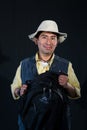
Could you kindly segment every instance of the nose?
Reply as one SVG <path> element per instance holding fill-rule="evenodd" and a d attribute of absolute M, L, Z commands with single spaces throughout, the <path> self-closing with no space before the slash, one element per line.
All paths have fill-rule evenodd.
<path fill-rule="evenodd" d="M 47 40 L 47 44 L 50 45 L 51 43 L 51 41 L 49 37 Z"/>

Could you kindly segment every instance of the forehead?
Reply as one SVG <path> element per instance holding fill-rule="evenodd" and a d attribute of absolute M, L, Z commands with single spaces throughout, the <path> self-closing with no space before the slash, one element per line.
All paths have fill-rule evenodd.
<path fill-rule="evenodd" d="M 56 34 L 52 32 L 41 32 L 40 36 L 44 35 L 49 36 L 53 36 L 57 37 L 57 34 Z"/>

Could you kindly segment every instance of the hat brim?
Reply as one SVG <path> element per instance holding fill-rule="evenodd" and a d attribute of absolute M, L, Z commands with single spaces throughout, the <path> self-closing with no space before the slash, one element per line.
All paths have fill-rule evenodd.
<path fill-rule="evenodd" d="M 59 43 L 61 43 L 65 41 L 67 37 L 67 33 L 57 32 L 53 32 L 57 34 L 58 34 L 59 38 Z M 36 30 L 36 32 L 29 35 L 28 36 L 30 40 L 34 41 L 35 37 L 39 31 L 37 32 Z"/>

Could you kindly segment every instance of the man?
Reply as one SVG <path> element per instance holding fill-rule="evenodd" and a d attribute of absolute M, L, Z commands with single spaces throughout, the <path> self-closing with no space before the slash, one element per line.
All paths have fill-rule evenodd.
<path fill-rule="evenodd" d="M 55 55 L 54 52 L 57 46 L 63 42 L 67 37 L 67 35 L 68 34 L 59 32 L 58 27 L 56 22 L 52 20 L 43 20 L 37 29 L 36 32 L 30 35 L 29 36 L 30 40 L 32 40 L 38 47 L 38 51 L 34 57 L 28 58 L 22 61 L 21 62 L 18 68 L 14 79 L 12 84 L 11 85 L 12 94 L 14 99 L 18 99 L 26 93 L 28 88 L 28 85 L 26 85 L 26 81 L 29 80 L 33 80 L 36 76 L 46 72 L 47 71 L 52 71 L 57 73 L 61 71 L 64 73 L 58 76 L 58 82 L 60 86 L 66 90 L 67 94 L 67 96 L 72 98 L 76 98 L 80 97 L 80 84 L 78 80 L 72 67 L 72 63 L 70 61 L 66 60 L 65 59 Z"/>

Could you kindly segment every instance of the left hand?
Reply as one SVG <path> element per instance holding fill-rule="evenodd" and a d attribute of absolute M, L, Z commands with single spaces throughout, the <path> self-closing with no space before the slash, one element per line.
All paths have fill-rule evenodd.
<path fill-rule="evenodd" d="M 59 75 L 58 80 L 59 85 L 63 86 L 65 89 L 67 87 L 68 77 L 67 75 L 61 75 L 63 74 Z"/>

